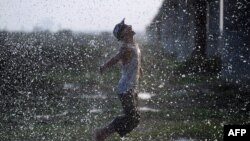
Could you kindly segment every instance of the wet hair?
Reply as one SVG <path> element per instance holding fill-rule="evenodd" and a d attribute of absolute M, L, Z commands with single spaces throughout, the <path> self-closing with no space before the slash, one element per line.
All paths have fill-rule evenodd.
<path fill-rule="evenodd" d="M 113 32 L 114 36 L 118 39 L 118 41 L 122 39 L 121 32 L 122 34 L 123 29 L 125 29 L 126 25 L 124 22 L 125 21 L 125 17 L 120 23 L 116 24 L 116 26 L 114 28 Z"/>

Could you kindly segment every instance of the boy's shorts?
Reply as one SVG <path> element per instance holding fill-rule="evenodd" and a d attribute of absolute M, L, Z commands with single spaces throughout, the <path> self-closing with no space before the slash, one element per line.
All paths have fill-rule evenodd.
<path fill-rule="evenodd" d="M 113 125 L 116 132 L 122 137 L 133 130 L 139 124 L 140 116 L 138 110 L 138 93 L 132 90 L 130 90 L 125 93 L 120 94 L 118 95 L 122 105 L 124 115 L 116 117 L 112 122 Z"/>

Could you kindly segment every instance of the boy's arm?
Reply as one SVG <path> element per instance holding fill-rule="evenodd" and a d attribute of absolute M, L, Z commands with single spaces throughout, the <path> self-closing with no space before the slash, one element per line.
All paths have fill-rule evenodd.
<path fill-rule="evenodd" d="M 139 72 L 140 70 L 140 75 L 139 75 L 141 79 L 143 76 L 143 70 L 141 66 L 140 68 Z"/>
<path fill-rule="evenodd" d="M 101 74 L 102 73 L 107 69 L 105 68 L 108 68 L 112 66 L 118 62 L 122 57 L 122 53 L 123 54 L 121 49 L 118 53 L 107 62 L 105 64 L 101 65 L 100 70 Z"/>

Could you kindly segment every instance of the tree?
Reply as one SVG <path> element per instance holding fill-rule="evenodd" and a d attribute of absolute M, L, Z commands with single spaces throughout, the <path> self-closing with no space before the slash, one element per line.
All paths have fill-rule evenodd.
<path fill-rule="evenodd" d="M 207 1 L 205 0 L 195 0 L 193 4 L 194 4 L 194 11 L 195 19 L 194 17 L 195 32 L 195 36 L 194 38 L 195 42 L 195 46 L 194 51 L 193 51 L 191 56 L 192 60 L 196 60 L 202 63 L 201 59 L 202 60 L 205 60 L 206 58 L 206 33 L 207 15 Z"/>

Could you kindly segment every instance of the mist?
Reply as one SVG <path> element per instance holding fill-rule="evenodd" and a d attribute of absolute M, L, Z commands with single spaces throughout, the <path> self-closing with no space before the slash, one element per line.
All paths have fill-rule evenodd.
<path fill-rule="evenodd" d="M 157 12 L 163 0 L 152 0 L 148 1 L 134 0 L 119 1 L 115 0 L 108 0 L 104 1 L 100 0 L 65 0 L 61 1 L 55 0 L 44 1 L 30 0 L 24 0 L 20 1 L 12 0 L 2 0 L 0 3 L 1 6 L 0 11 L 0 29 L 4 30 L 15 31 L 21 31 L 44 30 L 56 31 L 65 29 L 74 31 L 89 32 L 111 31 L 116 23 L 120 22 L 125 16 L 128 24 L 133 24 L 135 31 L 145 31 L 145 27 L 150 23 L 154 16 Z"/>

